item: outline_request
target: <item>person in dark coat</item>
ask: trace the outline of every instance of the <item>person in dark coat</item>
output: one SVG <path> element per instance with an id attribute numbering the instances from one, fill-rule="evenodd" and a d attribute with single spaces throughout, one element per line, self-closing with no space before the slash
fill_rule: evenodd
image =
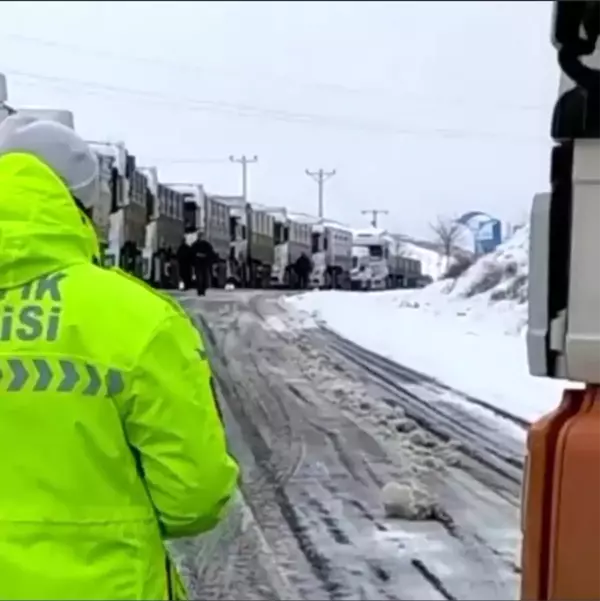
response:
<path id="1" fill-rule="evenodd" d="M 188 245 L 186 240 L 184 237 L 176 253 L 179 270 L 179 274 L 185 290 L 191 289 L 193 284 L 192 271 L 192 253 L 190 245 Z"/>
<path id="2" fill-rule="evenodd" d="M 137 252 L 137 247 L 134 241 L 127 240 L 121 248 L 121 256 L 120 265 L 123 270 L 133 275 L 135 274 L 135 263 Z"/>
<path id="3" fill-rule="evenodd" d="M 300 256 L 295 262 L 294 267 L 297 277 L 298 283 L 298 287 L 303 290 L 308 288 L 309 279 L 312 268 L 312 262 L 308 256 L 303 252 Z"/>
<path id="4" fill-rule="evenodd" d="M 196 282 L 196 288 L 199 296 L 204 296 L 209 285 L 210 287 L 212 266 L 216 258 L 216 254 L 212 246 L 208 241 L 204 239 L 203 234 L 199 231 L 197 238 L 191 246 L 191 250 L 192 260 Z"/>
<path id="5" fill-rule="evenodd" d="M 157 264 L 156 283 L 158 288 L 163 289 L 167 288 L 167 281 L 166 274 L 167 270 L 166 263 L 166 247 L 160 246 L 155 254 L 157 260 Z"/>

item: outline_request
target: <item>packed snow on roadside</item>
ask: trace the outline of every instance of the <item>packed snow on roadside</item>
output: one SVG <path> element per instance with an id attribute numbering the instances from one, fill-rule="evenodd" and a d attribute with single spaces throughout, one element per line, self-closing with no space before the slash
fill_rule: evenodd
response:
<path id="1" fill-rule="evenodd" d="M 374 293 L 357 293 L 341 291 L 313 292 L 288 298 L 284 301 L 305 312 L 345 337 L 366 348 L 406 366 L 436 378 L 447 385 L 529 420 L 535 419 L 558 403 L 566 382 L 533 377 L 529 374 L 526 352 L 528 249 L 529 230 L 525 226 L 495 252 L 480 259 L 458 278 L 438 281 L 421 290 L 393 291 Z"/>

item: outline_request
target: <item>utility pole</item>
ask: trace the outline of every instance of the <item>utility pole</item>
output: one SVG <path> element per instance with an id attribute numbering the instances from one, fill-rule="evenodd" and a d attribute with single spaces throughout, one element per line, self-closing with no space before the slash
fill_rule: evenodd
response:
<path id="1" fill-rule="evenodd" d="M 229 159 L 232 163 L 237 163 L 241 164 L 242 168 L 242 195 L 245 203 L 248 204 L 247 193 L 247 165 L 249 164 L 258 162 L 258 158 L 255 154 L 251 159 L 243 155 L 239 158 L 235 158 L 234 156 L 230 156 Z"/>
<path id="2" fill-rule="evenodd" d="M 251 159 L 243 155 L 239 159 L 231 155 L 228 159 L 233 163 L 241 164 L 242 168 L 242 193 L 246 216 L 246 248 L 247 280 L 245 284 L 254 285 L 254 275 L 252 267 L 252 215 L 251 206 L 248 200 L 247 177 L 247 164 L 258 163 L 258 156 L 254 155 Z"/>
<path id="3" fill-rule="evenodd" d="M 336 174 L 336 170 L 335 169 L 329 172 L 324 171 L 321 167 L 317 172 L 312 172 L 307 169 L 306 168 L 305 173 L 316 181 L 318 185 L 318 215 L 321 220 L 324 216 L 324 183 Z"/>
<path id="4" fill-rule="evenodd" d="M 372 216 L 371 223 L 372 227 L 377 228 L 378 220 L 378 215 L 381 214 L 385 214 L 385 215 L 389 214 L 389 211 L 385 210 L 373 209 L 375 210 L 364 210 L 360 212 L 363 214 L 369 214 Z"/>

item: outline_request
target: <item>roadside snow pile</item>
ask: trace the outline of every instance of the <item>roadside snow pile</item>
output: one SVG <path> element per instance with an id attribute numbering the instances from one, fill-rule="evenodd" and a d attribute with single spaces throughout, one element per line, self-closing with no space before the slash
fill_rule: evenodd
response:
<path id="1" fill-rule="evenodd" d="M 387 293 L 397 297 L 398 306 L 416 308 L 421 307 L 436 312 L 454 311 L 458 317 L 468 317 L 475 321 L 494 321 L 506 334 L 518 334 L 523 333 L 527 323 L 527 303 L 529 226 L 518 229 L 513 237 L 503 244 L 493 253 L 483 256 L 457 278 L 449 278 L 437 281 L 421 290 L 394 292 Z"/>
<path id="2" fill-rule="evenodd" d="M 482 257 L 471 266 L 463 275 L 455 280 L 448 291 L 451 295 L 460 298 L 469 298 L 485 293 L 490 301 L 514 300 L 518 303 L 527 303 L 527 285 L 529 270 L 529 225 L 520 229 L 494 252 Z"/>

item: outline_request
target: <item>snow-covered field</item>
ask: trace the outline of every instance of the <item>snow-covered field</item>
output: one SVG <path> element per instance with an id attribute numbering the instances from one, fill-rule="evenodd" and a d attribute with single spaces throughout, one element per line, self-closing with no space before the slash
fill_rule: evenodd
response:
<path id="1" fill-rule="evenodd" d="M 334 291 L 322 292 L 316 291 L 289 298 L 285 301 L 306 312 L 340 334 L 364 347 L 437 379 L 450 386 L 531 421 L 559 403 L 561 393 L 567 383 L 532 377 L 528 371 L 525 339 L 527 318 L 528 228 L 522 228 L 494 253 L 482 258 L 461 276 L 453 280 L 440 280 L 421 290 L 393 291 L 366 294 Z"/>

